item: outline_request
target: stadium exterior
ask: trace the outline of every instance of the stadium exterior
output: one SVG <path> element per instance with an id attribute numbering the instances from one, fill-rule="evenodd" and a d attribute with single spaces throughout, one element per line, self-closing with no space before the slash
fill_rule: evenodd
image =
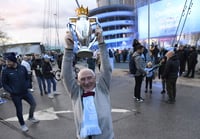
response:
<path id="1" fill-rule="evenodd" d="M 136 35 L 134 32 L 136 32 L 135 16 L 134 15 L 133 11 L 133 7 L 126 5 L 112 5 L 110 6 L 105 6 L 94 9 L 90 11 L 89 15 L 90 17 L 93 16 L 98 17 L 98 19 L 103 29 L 103 35 L 108 48 L 114 48 L 119 49 L 128 48 L 132 47 L 132 42 Z M 96 49 L 98 45 L 94 45 L 93 49 Z"/>

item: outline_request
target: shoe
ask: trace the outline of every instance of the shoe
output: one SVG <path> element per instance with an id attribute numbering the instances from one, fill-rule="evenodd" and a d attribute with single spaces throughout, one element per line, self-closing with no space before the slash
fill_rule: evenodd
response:
<path id="1" fill-rule="evenodd" d="M 145 100 L 143 98 L 139 98 L 141 99 L 137 98 L 136 101 L 139 102 L 143 102 Z"/>
<path id="2" fill-rule="evenodd" d="M 145 100 L 141 99 L 137 99 L 137 102 L 143 102 Z"/>
<path id="3" fill-rule="evenodd" d="M 55 91 L 54 90 L 53 95 L 60 95 L 62 93 Z"/>
<path id="4" fill-rule="evenodd" d="M 152 94 L 152 90 L 150 90 L 149 93 Z"/>
<path id="5" fill-rule="evenodd" d="M 163 90 L 162 89 L 161 94 L 165 94 L 165 90 Z"/>
<path id="6" fill-rule="evenodd" d="M 33 117 L 31 118 L 27 119 L 33 123 L 37 123 L 41 122 L 37 119 Z"/>
<path id="7" fill-rule="evenodd" d="M 23 132 L 27 132 L 29 130 L 27 126 L 25 125 L 21 125 L 21 129 Z"/>
<path id="8" fill-rule="evenodd" d="M 48 92 L 47 91 L 44 92 L 47 96 Z"/>
<path id="9" fill-rule="evenodd" d="M 176 101 L 168 100 L 165 102 L 169 104 L 174 104 L 175 102 Z"/>
<path id="10" fill-rule="evenodd" d="M 145 93 L 147 93 L 147 90 L 145 90 Z"/>
<path id="11" fill-rule="evenodd" d="M 138 98 L 134 96 L 133 99 L 136 101 Z"/>
<path id="12" fill-rule="evenodd" d="M 35 91 L 31 88 L 27 90 L 31 91 L 29 92 L 33 92 Z"/>
<path id="13" fill-rule="evenodd" d="M 48 97 L 51 99 L 55 98 L 54 97 L 51 93 L 49 95 L 48 93 Z"/>

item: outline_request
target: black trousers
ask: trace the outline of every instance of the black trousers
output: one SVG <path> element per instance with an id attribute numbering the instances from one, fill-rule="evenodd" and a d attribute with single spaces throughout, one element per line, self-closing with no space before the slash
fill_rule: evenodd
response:
<path id="1" fill-rule="evenodd" d="M 177 78 L 173 78 L 171 79 L 167 79 L 166 82 L 166 87 L 168 96 L 170 101 L 175 101 L 176 95 L 176 84 Z"/>
<path id="2" fill-rule="evenodd" d="M 146 77 L 146 86 L 145 87 L 147 91 L 148 89 L 148 85 L 150 90 L 152 89 L 152 85 L 153 77 Z"/>
<path id="3" fill-rule="evenodd" d="M 135 85 L 134 92 L 134 96 L 139 99 L 141 98 L 141 89 L 143 78 L 143 76 L 141 75 L 139 76 L 135 76 Z"/>

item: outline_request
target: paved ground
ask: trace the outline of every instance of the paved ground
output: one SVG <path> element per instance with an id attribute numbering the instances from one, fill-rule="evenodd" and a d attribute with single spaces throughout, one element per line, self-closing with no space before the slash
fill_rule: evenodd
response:
<path id="1" fill-rule="evenodd" d="M 138 103 L 133 100 L 132 95 L 133 97 L 134 78 L 128 74 L 128 64 L 126 63 L 115 64 L 116 69 L 113 71 L 113 75 L 111 89 L 111 94 L 113 123 L 115 134 L 115 139 L 200 139 L 200 121 L 199 123 L 200 115 L 200 109 L 199 105 L 200 95 L 200 85 L 199 87 L 200 80 L 198 76 L 194 79 L 182 78 L 182 77 L 178 79 L 177 88 L 177 102 L 173 105 L 163 102 L 167 99 L 167 95 L 160 95 L 161 87 L 159 79 L 154 80 L 153 87 L 153 93 L 152 95 L 144 93 L 144 89 L 142 89 L 142 95 L 145 100 L 143 103 Z M 64 88 L 61 82 L 57 82 L 58 90 L 63 93 L 52 100 L 45 96 L 41 97 L 38 91 L 37 83 L 34 83 L 35 91 L 33 94 L 37 102 L 36 116 L 41 120 L 39 124 L 32 124 L 28 121 L 26 122 L 29 128 L 29 132 L 23 133 L 19 130 L 19 126 L 15 116 L 15 109 L 11 101 L 0 105 L 0 139 L 75 139 L 75 130 L 73 120 L 73 115 L 71 111 L 71 101 Z M 24 118 L 28 112 L 28 104 L 24 103 Z"/>

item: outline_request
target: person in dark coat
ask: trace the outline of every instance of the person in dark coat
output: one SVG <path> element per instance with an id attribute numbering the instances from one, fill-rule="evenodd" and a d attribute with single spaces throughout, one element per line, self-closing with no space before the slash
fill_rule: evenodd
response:
<path id="1" fill-rule="evenodd" d="M 167 57 L 165 56 L 163 56 L 160 61 L 160 65 L 161 65 L 158 70 L 158 78 L 161 79 L 162 85 L 162 89 L 161 94 L 165 94 L 166 92 L 166 80 L 162 78 L 162 75 L 165 69 L 166 61 L 167 61 Z"/>
<path id="2" fill-rule="evenodd" d="M 185 48 L 184 50 L 184 46 L 180 45 L 182 46 L 179 46 L 179 48 L 176 53 L 177 53 L 178 59 L 179 57 L 180 65 L 179 76 L 182 76 L 183 72 L 185 72 L 186 62 L 187 58 Z"/>
<path id="3" fill-rule="evenodd" d="M 47 94 L 45 80 L 43 76 L 42 67 L 43 63 L 43 59 L 41 58 L 39 54 L 35 54 L 35 58 L 32 63 L 32 68 L 35 72 L 35 73 L 39 87 L 41 96 L 43 96 L 44 93 Z"/>
<path id="4" fill-rule="evenodd" d="M 50 60 L 51 56 L 50 58 L 48 55 L 46 55 L 42 58 L 44 58 L 44 61 L 42 67 L 42 71 L 45 81 L 46 79 L 47 85 L 47 89 L 48 87 L 47 93 L 48 91 L 48 97 L 52 99 L 54 98 L 54 95 L 58 95 L 61 93 L 57 92 L 56 93 L 57 86 L 54 76 L 53 69 L 51 65 Z M 52 93 L 51 84 L 53 85 L 53 91 Z"/>
<path id="5" fill-rule="evenodd" d="M 191 47 L 189 52 L 188 61 L 188 69 L 187 74 L 183 77 L 187 77 L 194 78 L 196 64 L 198 63 L 197 57 L 198 59 L 198 54 L 196 50 L 196 47 Z M 190 74 L 191 72 L 191 76 Z"/>
<path id="6" fill-rule="evenodd" d="M 28 128 L 25 123 L 23 116 L 22 100 L 24 100 L 29 103 L 30 107 L 29 114 L 29 120 L 34 123 L 38 123 L 40 121 L 34 118 L 34 112 L 36 107 L 36 103 L 33 96 L 32 95 L 28 90 L 28 73 L 25 67 L 17 63 L 17 59 L 15 55 L 15 53 L 10 53 L 10 54 L 6 56 L 6 67 L 2 72 L 2 83 L 4 90 L 8 92 L 9 93 L 16 108 L 16 112 L 18 120 L 21 126 L 21 130 L 25 132 L 29 131 L 28 130 Z"/>
<path id="7" fill-rule="evenodd" d="M 164 71 L 162 77 L 165 81 L 166 79 L 166 87 L 169 99 L 165 102 L 172 104 L 173 103 L 175 103 L 176 95 L 176 82 L 178 77 L 179 67 L 180 63 L 178 58 L 174 51 L 168 51 L 166 54 L 167 60 Z"/>

